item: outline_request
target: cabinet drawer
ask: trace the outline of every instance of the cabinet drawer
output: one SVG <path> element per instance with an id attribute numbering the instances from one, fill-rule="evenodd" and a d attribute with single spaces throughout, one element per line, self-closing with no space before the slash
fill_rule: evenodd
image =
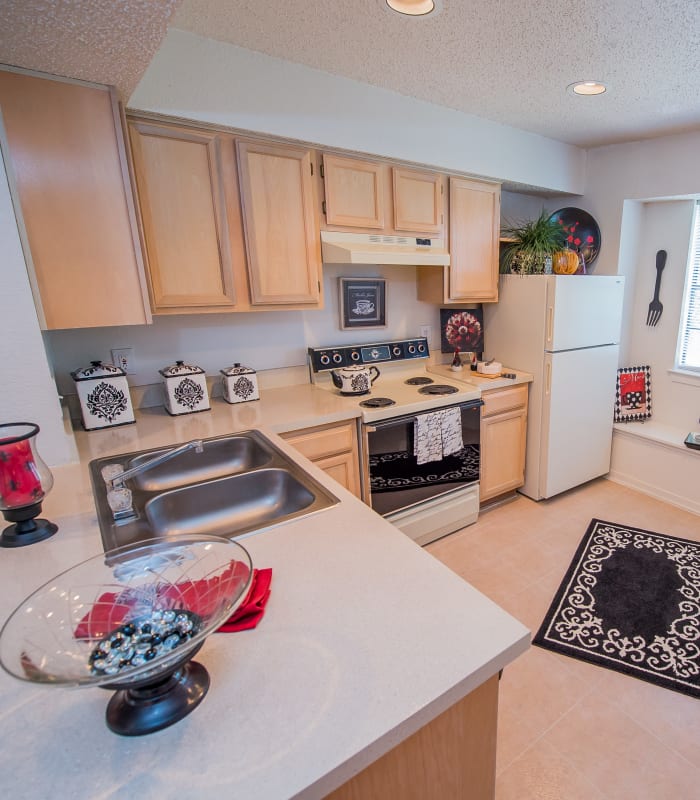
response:
<path id="1" fill-rule="evenodd" d="M 528 392 L 527 384 L 522 384 L 511 388 L 490 391 L 482 394 L 484 405 L 482 409 L 482 417 L 486 417 L 512 409 L 527 406 Z"/>
<path id="2" fill-rule="evenodd" d="M 354 423 L 344 423 L 305 429 L 301 431 L 291 431 L 280 435 L 308 458 L 313 461 L 343 452 L 351 452 L 354 448 Z"/>

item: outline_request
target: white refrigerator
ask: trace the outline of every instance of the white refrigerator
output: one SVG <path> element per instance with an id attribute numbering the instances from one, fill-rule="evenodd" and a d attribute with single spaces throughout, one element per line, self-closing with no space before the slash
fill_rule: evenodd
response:
<path id="1" fill-rule="evenodd" d="M 525 484 L 519 491 L 536 500 L 550 497 L 609 472 L 624 285 L 622 276 L 566 275 L 543 275 L 531 276 L 503 275 L 500 279 L 499 302 L 484 306 L 484 356 L 501 361 L 504 366 L 528 371 L 535 377 L 530 386 L 527 430 Z"/>

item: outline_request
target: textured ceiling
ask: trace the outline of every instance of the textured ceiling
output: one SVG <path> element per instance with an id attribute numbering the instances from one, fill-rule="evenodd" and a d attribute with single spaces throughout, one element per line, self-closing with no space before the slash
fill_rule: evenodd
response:
<path id="1" fill-rule="evenodd" d="M 379 0 L 184 0 L 171 21 L 174 27 L 262 52 L 584 147 L 700 128 L 700 93 L 696 82 L 700 73 L 700 0 L 479 0 L 444 0 L 442 12 L 434 18 L 412 19 L 384 11 Z M 607 82 L 609 91 L 599 97 L 579 97 L 565 91 L 568 85 L 584 78 Z"/>
<path id="2" fill-rule="evenodd" d="M 73 78 L 114 85 L 123 99 L 128 99 L 154 55 L 167 31 L 169 19 L 180 0 L 0 0 L 0 62 Z"/>
<path id="3" fill-rule="evenodd" d="M 118 86 L 121 97 L 128 100 L 170 26 L 326 71 L 584 147 L 700 129 L 700 93 L 696 85 L 700 69 L 700 0 L 463 0 L 443 0 L 443 11 L 435 18 L 409 19 L 384 10 L 383 0 L 0 0 L 0 62 Z M 609 91 L 598 97 L 576 97 L 566 91 L 566 86 L 582 78 L 606 81 Z"/>

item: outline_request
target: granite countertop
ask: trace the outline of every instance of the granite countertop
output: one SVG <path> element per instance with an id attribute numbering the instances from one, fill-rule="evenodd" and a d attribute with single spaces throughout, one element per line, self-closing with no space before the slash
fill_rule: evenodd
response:
<path id="1" fill-rule="evenodd" d="M 356 417 L 356 402 L 306 385 L 264 391 L 262 400 L 236 405 L 213 403 L 212 411 L 172 419 L 160 408 L 137 412 L 137 425 L 75 434 L 82 463 L 54 468 L 55 486 L 45 501 L 43 515 L 59 524 L 59 533 L 45 542 L 0 553 L 0 619 L 4 620 L 29 593 L 61 571 L 102 551 L 86 464 L 97 456 L 158 446 L 249 428 L 259 428 L 340 499 L 339 505 L 242 540 L 256 567 L 273 567 L 272 592 L 264 619 L 254 631 L 211 635 L 196 658 L 208 668 L 212 683 L 205 701 L 186 719 L 160 732 L 130 740 L 110 733 L 103 720 L 109 693 L 94 688 L 73 690 L 22 683 L 0 671 L 0 713 L 3 729 L 0 788 L 6 797 L 43 798 L 57 793 L 78 800 L 97 797 L 198 798 L 224 792 L 223 796 L 269 800 L 323 797 L 486 680 L 528 648 L 530 631 L 337 484 L 274 432 Z"/>

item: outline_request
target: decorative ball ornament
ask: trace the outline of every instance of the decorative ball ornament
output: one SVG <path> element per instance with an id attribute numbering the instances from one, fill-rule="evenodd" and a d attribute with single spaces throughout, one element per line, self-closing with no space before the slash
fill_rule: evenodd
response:
<path id="1" fill-rule="evenodd" d="M 580 264 L 579 254 L 571 250 L 562 250 L 553 254 L 552 259 L 552 268 L 554 273 L 564 275 L 575 274 L 579 268 Z"/>

